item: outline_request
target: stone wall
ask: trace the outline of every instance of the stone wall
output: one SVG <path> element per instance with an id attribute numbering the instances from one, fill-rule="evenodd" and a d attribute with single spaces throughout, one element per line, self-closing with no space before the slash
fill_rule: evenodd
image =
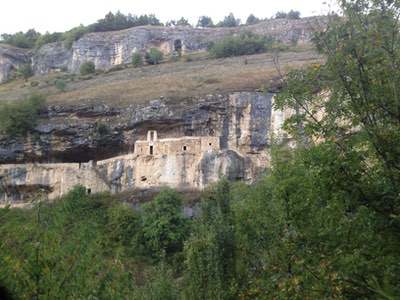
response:
<path id="1" fill-rule="evenodd" d="M 91 192 L 107 191 L 120 192 L 135 189 L 142 189 L 166 186 L 181 188 L 201 189 L 224 176 L 231 180 L 241 180 L 252 183 L 269 165 L 269 153 L 271 138 L 282 135 L 281 127 L 285 118 L 289 117 L 291 112 L 281 112 L 273 109 L 273 94 L 267 94 L 246 92 L 227 95 L 213 95 L 186 106 L 181 103 L 175 107 L 161 102 L 149 104 L 153 109 L 132 110 L 129 118 L 123 119 L 120 114 L 115 116 L 119 123 L 126 122 L 125 130 L 115 135 L 126 137 L 126 142 L 133 141 L 125 155 L 110 155 L 108 159 L 95 159 L 91 162 L 59 163 L 36 163 L 6 164 L 0 165 L 0 182 L 4 188 L 0 199 L 4 204 L 7 200 L 15 203 L 27 201 L 23 194 L 29 194 L 33 190 L 44 189 L 51 200 L 61 196 L 77 184 L 83 185 Z M 74 122 L 79 122 L 83 131 L 78 134 L 81 145 L 89 140 L 81 135 L 88 132 L 89 125 L 84 123 L 85 119 L 77 120 L 75 115 Z M 69 133 L 65 140 L 69 142 L 74 139 L 73 132 L 68 130 L 68 122 L 63 122 L 63 130 Z M 49 140 L 56 141 L 51 130 L 46 130 Z M 68 151 L 67 147 L 59 140 L 56 144 Z M 49 128 L 56 125 L 51 120 L 46 123 Z M 135 116 L 140 116 L 140 120 L 133 121 Z M 46 138 L 39 136 L 39 141 Z M 71 157 L 79 158 L 71 153 Z M 134 110 L 138 115 L 132 114 Z"/>

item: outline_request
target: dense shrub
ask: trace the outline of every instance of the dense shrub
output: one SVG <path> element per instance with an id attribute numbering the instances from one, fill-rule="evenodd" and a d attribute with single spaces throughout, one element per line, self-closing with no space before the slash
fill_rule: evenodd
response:
<path id="1" fill-rule="evenodd" d="M 214 23 L 211 17 L 205 16 L 201 16 L 198 21 L 197 26 L 198 27 L 204 28 L 209 27 L 214 27 Z"/>
<path id="2" fill-rule="evenodd" d="M 278 19 L 285 19 L 283 18 L 292 19 L 300 19 L 301 14 L 300 13 L 299 11 L 290 10 L 287 14 L 287 12 L 280 12 L 276 13 L 275 18 Z"/>
<path id="3" fill-rule="evenodd" d="M 162 61 L 163 57 L 163 53 L 159 50 L 156 48 L 151 48 L 150 50 L 146 52 L 145 59 L 147 63 L 153 65 L 158 64 Z"/>
<path id="4" fill-rule="evenodd" d="M 73 43 L 84 35 L 84 34 L 89 32 L 88 28 L 82 25 L 79 26 L 74 28 L 64 33 L 62 39 L 65 47 L 69 49 L 72 47 Z"/>
<path id="5" fill-rule="evenodd" d="M 182 250 L 184 240 L 187 235 L 187 221 L 183 215 L 182 199 L 176 192 L 170 189 L 165 189 L 158 194 L 153 201 L 147 204 L 143 205 L 143 234 L 146 247 L 154 256 L 165 254 L 170 255 Z"/>
<path id="6" fill-rule="evenodd" d="M 64 92 L 66 88 L 66 82 L 62 79 L 57 79 L 55 82 L 55 87 L 60 91 Z"/>
<path id="7" fill-rule="evenodd" d="M 247 19 L 246 21 L 246 25 L 253 25 L 259 23 L 261 20 L 253 15 L 254 14 L 250 14 Z"/>
<path id="8" fill-rule="evenodd" d="M 216 26 L 219 27 L 236 27 L 240 25 L 241 21 L 240 19 L 236 19 L 232 12 L 228 16 L 224 17 L 224 20 L 219 22 Z"/>
<path id="9" fill-rule="evenodd" d="M 44 104 L 45 100 L 44 97 L 37 95 L 33 95 L 25 100 L 1 105 L 0 108 L 0 133 L 10 136 L 24 136 L 33 129 L 36 125 L 39 117 L 39 113 Z"/>
<path id="10" fill-rule="evenodd" d="M 256 35 L 250 33 L 246 33 L 238 36 L 228 37 L 218 42 L 213 43 L 210 47 L 209 51 L 211 55 L 218 58 L 225 57 L 256 54 L 264 52 L 271 48 L 273 43 L 272 39 Z"/>
<path id="11" fill-rule="evenodd" d="M 80 67 L 80 74 L 82 75 L 86 75 L 95 73 L 96 69 L 95 68 L 95 64 L 92 62 L 84 62 Z"/>
<path id="12" fill-rule="evenodd" d="M 24 33 L 22 32 L 18 32 L 14 34 L 2 34 L 1 36 L 2 42 L 12 45 L 16 47 L 25 48 L 32 48 L 34 47 L 37 40 L 40 36 L 40 33 L 35 31 L 34 29 L 31 29 Z"/>
<path id="13" fill-rule="evenodd" d="M 36 41 L 35 44 L 35 48 L 39 48 L 46 44 L 47 44 L 60 41 L 63 39 L 63 34 L 58 32 L 51 33 L 47 32 L 44 34 L 39 36 Z"/>
<path id="14" fill-rule="evenodd" d="M 18 67 L 17 72 L 16 71 L 17 76 L 21 76 L 22 77 L 26 80 L 30 77 L 32 77 L 34 74 L 32 67 L 30 63 L 26 63 L 28 64 L 20 65 L 22 66 Z"/>
<path id="15" fill-rule="evenodd" d="M 137 51 L 133 54 L 132 59 L 132 65 L 135 67 L 139 67 L 143 65 L 143 58 L 141 53 Z"/>
<path id="16" fill-rule="evenodd" d="M 149 14 L 151 15 L 146 15 L 137 16 L 129 14 L 125 15 L 118 11 L 119 12 L 115 13 L 109 12 L 104 18 L 99 20 L 95 23 L 88 26 L 88 31 L 93 32 L 112 31 L 126 29 L 132 27 L 147 25 L 160 26 L 163 24 L 157 19 L 155 15 Z"/>

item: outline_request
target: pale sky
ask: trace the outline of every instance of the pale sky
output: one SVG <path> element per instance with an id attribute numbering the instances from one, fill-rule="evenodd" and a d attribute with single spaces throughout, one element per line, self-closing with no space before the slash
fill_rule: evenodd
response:
<path id="1" fill-rule="evenodd" d="M 230 0 L 131 0 L 12 0 L 2 0 L 0 19 L 0 33 L 13 33 L 19 31 L 24 31 L 33 28 L 41 32 L 65 31 L 80 24 L 88 25 L 103 17 L 109 11 L 115 12 L 119 10 L 125 14 L 131 13 L 136 15 L 153 13 L 163 22 L 183 16 L 193 24 L 197 23 L 198 16 L 205 15 L 212 17 L 215 23 L 230 12 L 245 21 L 250 12 L 261 18 L 273 16 L 278 11 L 299 10 L 303 16 L 320 15 L 328 11 L 328 3 L 334 2 L 334 0 Z"/>

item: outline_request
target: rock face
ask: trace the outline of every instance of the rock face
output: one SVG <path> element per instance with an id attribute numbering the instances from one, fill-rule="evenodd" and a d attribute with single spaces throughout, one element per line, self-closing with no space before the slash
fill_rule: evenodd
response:
<path id="1" fill-rule="evenodd" d="M 226 36 L 247 32 L 252 32 L 260 35 L 273 37 L 277 40 L 289 44 L 296 40 L 300 43 L 309 43 L 315 28 L 326 22 L 324 18 L 313 17 L 296 20 L 281 19 L 269 20 L 255 25 L 232 28 L 205 28 L 177 27 L 173 28 L 149 26 L 136 27 L 120 31 L 92 33 L 87 34 L 73 44 L 71 49 L 65 48 L 62 43 L 54 43 L 45 45 L 27 56 L 23 50 L 12 51 L 25 54 L 23 55 L 16 54 L 10 58 L 9 52 L 0 49 L 0 83 L 9 77 L 10 67 L 21 61 L 26 62 L 31 61 L 35 74 L 43 74 L 54 71 L 63 70 L 77 73 L 82 63 L 89 61 L 94 62 L 98 69 L 109 69 L 114 66 L 131 62 L 132 54 L 136 51 L 143 51 L 152 47 L 158 48 L 166 54 L 173 53 L 177 44 L 182 47 L 183 52 L 205 50 L 210 43 L 221 39 Z"/>
<path id="2" fill-rule="evenodd" d="M 2 44 L 0 44 L 0 83 L 7 81 L 10 77 L 11 73 L 16 70 L 20 66 L 25 64 L 30 63 L 30 55 L 28 51 L 24 49 L 17 48 Z"/>
<path id="3" fill-rule="evenodd" d="M 271 138 L 286 114 L 272 110 L 273 95 L 253 92 L 239 92 L 227 95 L 213 95 L 200 99 L 187 99 L 185 103 L 174 103 L 164 99 L 152 101 L 147 105 L 117 109 L 112 109 L 106 106 L 92 107 L 50 107 L 33 136 L 18 140 L 1 140 L 0 145 L 0 182 L 3 186 L 3 192 L 0 196 L 0 201 L 23 201 L 26 192 L 39 187 L 47 192 L 50 199 L 62 195 L 78 183 L 85 185 L 90 192 L 107 191 L 116 192 L 139 188 L 150 188 L 166 185 L 181 188 L 200 189 L 224 176 L 230 179 L 251 182 L 269 165 L 269 149 Z M 32 164 L 32 159 L 39 163 Z"/>

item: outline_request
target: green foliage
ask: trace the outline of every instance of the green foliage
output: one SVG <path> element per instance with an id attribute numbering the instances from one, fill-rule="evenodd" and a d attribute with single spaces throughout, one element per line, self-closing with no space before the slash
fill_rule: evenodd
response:
<path id="1" fill-rule="evenodd" d="M 16 47 L 25 48 L 32 48 L 34 47 L 37 40 L 40 36 L 40 33 L 37 32 L 33 29 L 31 29 L 24 33 L 22 32 L 18 32 L 14 34 L 2 34 L 1 36 L 2 42 Z"/>
<path id="2" fill-rule="evenodd" d="M 116 13 L 109 12 L 104 18 L 99 20 L 95 23 L 88 26 L 88 31 L 93 32 L 112 31 L 125 29 L 138 26 L 151 25 L 156 26 L 160 26 L 162 25 L 158 19 L 152 14 L 148 15 L 144 15 L 138 16 L 129 14 L 125 15 L 119 11 Z"/>
<path id="3" fill-rule="evenodd" d="M 55 84 L 55 87 L 60 91 L 65 92 L 66 88 L 66 84 L 65 80 L 61 79 L 57 79 L 54 84 Z"/>
<path id="4" fill-rule="evenodd" d="M 301 13 L 299 11 L 291 10 L 288 12 L 280 12 L 276 13 L 275 18 L 278 19 L 286 19 L 284 18 L 291 19 L 300 19 Z"/>
<path id="5" fill-rule="evenodd" d="M 57 42 L 61 41 L 63 38 L 63 34 L 58 32 L 51 33 L 47 32 L 44 34 L 39 36 L 36 40 L 35 44 L 35 48 L 39 48 L 46 44 Z"/>
<path id="6" fill-rule="evenodd" d="M 141 53 L 136 51 L 133 55 L 132 58 L 132 63 L 135 68 L 138 67 L 142 66 L 143 64 L 143 58 L 141 54 Z"/>
<path id="7" fill-rule="evenodd" d="M 34 73 L 30 63 L 29 63 L 19 66 L 16 73 L 17 73 L 17 76 L 20 76 L 26 80 L 34 75 Z"/>
<path id="8" fill-rule="evenodd" d="M 156 48 L 151 48 L 150 50 L 146 52 L 145 57 L 146 62 L 149 64 L 154 65 L 158 64 L 162 61 L 163 57 L 163 53 L 159 50 Z"/>
<path id="9" fill-rule="evenodd" d="M 143 233 L 145 245 L 152 255 L 159 256 L 164 254 L 169 255 L 173 254 L 182 250 L 184 240 L 187 234 L 187 220 L 184 218 L 183 213 L 182 201 L 179 195 L 174 191 L 169 189 L 165 189 L 158 194 L 152 202 L 143 205 L 143 213 L 142 217 L 143 221 Z"/>
<path id="10" fill-rule="evenodd" d="M 203 192 L 200 213 L 191 224 L 183 217 L 181 200 L 173 190 L 165 190 L 136 213 L 116 203 L 107 195 L 87 196 L 83 188 L 74 190 L 61 201 L 53 204 L 37 204 L 33 210 L 0 209 L 0 281 L 15 297 L 26 299 L 36 298 L 166 299 L 328 299 L 400 299 L 400 197 L 400 125 L 399 108 L 400 70 L 396 67 L 399 60 L 400 31 L 397 17 L 400 11 L 398 2 L 380 0 L 373 1 L 342 1 L 344 18 L 333 18 L 326 30 L 315 37 L 315 43 L 326 58 L 325 64 L 291 71 L 284 79 L 282 91 L 275 99 L 275 109 L 288 109 L 296 113 L 285 122 L 285 128 L 298 146 L 294 149 L 285 145 L 285 141 L 272 145 L 271 154 L 272 165 L 266 176 L 250 187 L 242 183 L 232 184 L 224 180 Z M 0 119 L 11 114 L 3 112 Z"/>
<path id="11" fill-rule="evenodd" d="M 250 14 L 247 19 L 246 21 L 246 25 L 253 25 L 259 23 L 261 20 L 258 18 L 253 15 L 255 14 Z"/>
<path id="12" fill-rule="evenodd" d="M 178 26 L 191 26 L 188 20 L 183 17 L 182 17 L 178 20 L 172 20 L 167 22 L 166 25 L 167 27 Z"/>
<path id="13" fill-rule="evenodd" d="M 201 16 L 198 21 L 197 26 L 198 27 L 204 28 L 209 27 L 214 27 L 214 23 L 211 17 L 205 16 Z"/>
<path id="14" fill-rule="evenodd" d="M 95 64 L 92 62 L 84 62 L 80 67 L 80 74 L 83 75 L 87 75 L 95 73 L 96 69 L 95 68 Z"/>
<path id="15" fill-rule="evenodd" d="M 0 108 L 0 131 L 1 133 L 11 137 L 18 136 L 24 136 L 29 132 L 33 130 L 36 125 L 39 117 L 39 113 L 45 102 L 45 98 L 39 95 L 33 95 L 25 100 L 1 105 Z"/>
<path id="16" fill-rule="evenodd" d="M 193 226 L 193 232 L 190 238 L 185 244 L 186 287 L 185 291 L 188 299 L 230 299 L 236 294 L 235 285 L 235 237 L 233 229 L 233 219 L 231 213 L 231 206 L 230 202 L 231 196 L 230 189 L 230 185 L 226 180 L 222 180 L 216 187 L 205 194 L 202 203 L 202 208 L 201 217 L 197 220 Z"/>
<path id="17" fill-rule="evenodd" d="M 98 122 L 97 124 L 96 122 L 96 130 L 99 136 L 102 137 L 103 137 L 110 134 L 111 132 L 111 130 L 109 126 L 105 123 Z"/>
<path id="18" fill-rule="evenodd" d="M 87 298 L 120 299 L 133 292 L 132 276 L 122 268 L 120 261 L 124 256 L 114 244 L 109 243 L 105 233 L 108 228 L 108 209 L 114 205 L 109 196 L 104 195 L 97 198 L 88 197 L 84 188 L 77 188 L 55 205 L 48 205 L 37 203 L 33 209 L 28 211 L 1 211 L 1 217 L 0 230 L 2 237 L 0 256 L 0 264 L 2 271 L 0 275 L 0 280 L 5 283 L 15 297 L 19 299 L 78 299 Z"/>
<path id="19" fill-rule="evenodd" d="M 241 21 L 240 19 L 236 19 L 232 12 L 229 15 L 224 17 L 224 20 L 219 22 L 216 26 L 219 27 L 236 27 L 240 25 Z"/>
<path id="20" fill-rule="evenodd" d="M 274 41 L 270 38 L 267 38 L 250 33 L 246 33 L 238 36 L 227 37 L 220 41 L 212 44 L 209 50 L 210 54 L 216 58 L 246 55 L 261 53 L 265 52 L 272 47 Z"/>
<path id="21" fill-rule="evenodd" d="M 67 49 L 70 49 L 75 41 L 76 41 L 80 38 L 85 34 L 89 32 L 88 28 L 83 25 L 80 25 L 80 26 L 73 28 L 70 30 L 64 33 L 63 32 L 63 37 L 62 37 L 64 45 Z"/>

